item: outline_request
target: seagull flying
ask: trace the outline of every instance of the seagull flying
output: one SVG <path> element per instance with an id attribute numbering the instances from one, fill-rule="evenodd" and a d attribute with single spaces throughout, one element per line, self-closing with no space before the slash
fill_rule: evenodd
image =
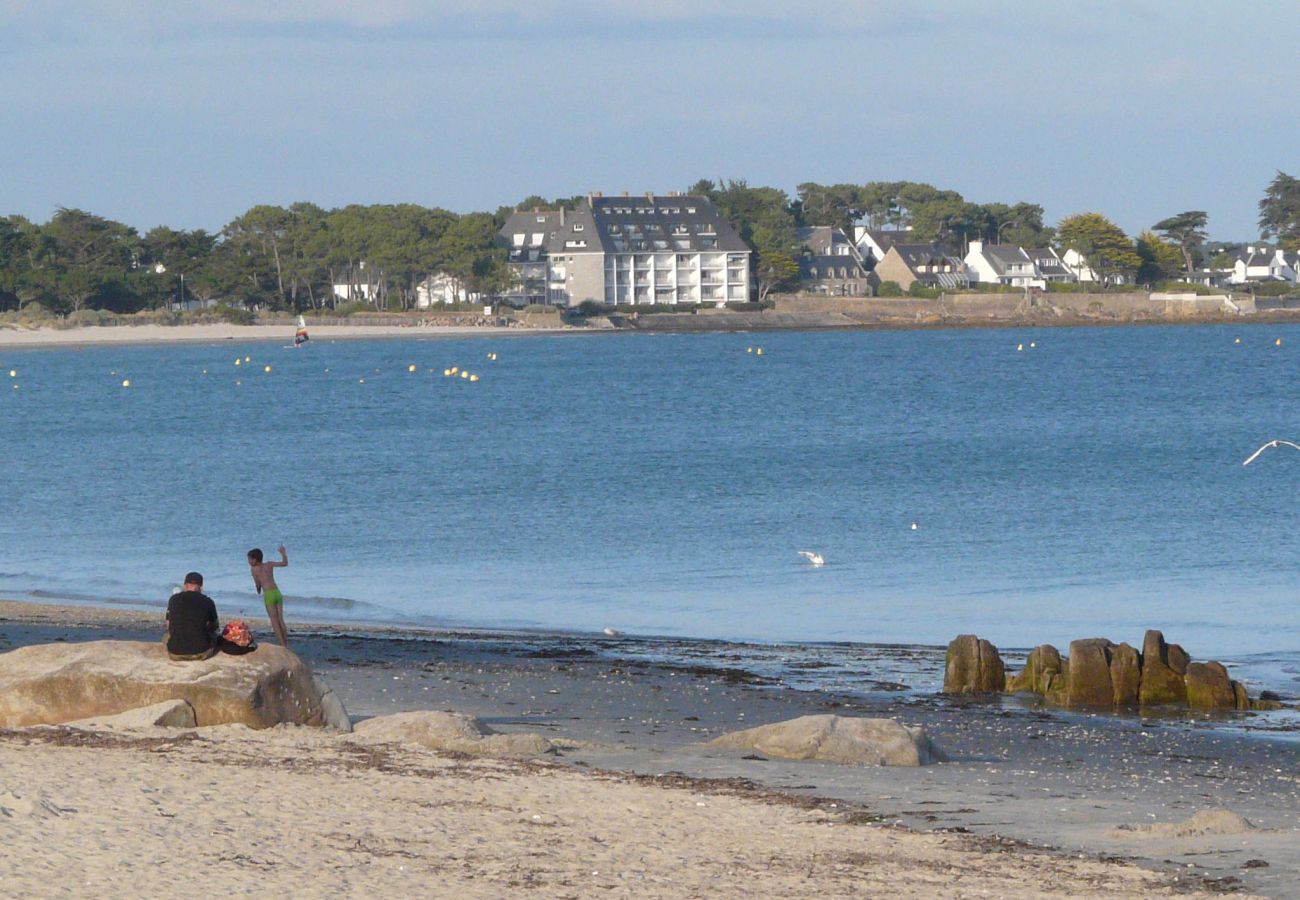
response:
<path id="1" fill-rule="evenodd" d="M 798 555 L 799 555 L 805 558 L 815 567 L 819 567 L 824 565 L 825 561 L 821 554 L 811 551 L 798 551 Z"/>
<path id="2" fill-rule="evenodd" d="M 1278 439 L 1274 439 L 1264 444 L 1253 453 L 1243 462 L 1243 466 L 1248 465 L 1263 453 L 1264 449 L 1275 448 L 1282 445 L 1288 446 L 1296 450 L 1300 450 L 1300 445 L 1290 441 Z"/>

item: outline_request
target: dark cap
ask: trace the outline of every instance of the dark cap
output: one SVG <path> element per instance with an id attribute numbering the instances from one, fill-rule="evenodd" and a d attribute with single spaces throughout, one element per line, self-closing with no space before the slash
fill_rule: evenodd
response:
<path id="1" fill-rule="evenodd" d="M 194 584 L 199 586 L 203 586 L 203 576 L 197 572 L 189 572 L 184 579 L 184 584 Z"/>

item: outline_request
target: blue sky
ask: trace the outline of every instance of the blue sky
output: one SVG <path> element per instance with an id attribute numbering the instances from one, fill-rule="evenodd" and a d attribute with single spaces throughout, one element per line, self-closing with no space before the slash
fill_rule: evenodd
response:
<path id="1" fill-rule="evenodd" d="M 77 206 L 146 229 L 158 223 L 215 230 L 253 204 L 414 202 L 463 212 L 513 203 L 527 195 L 683 189 L 699 178 L 739 178 L 792 191 L 800 181 L 926 180 L 977 201 L 1040 202 L 1051 222 L 1073 212 L 1100 210 L 1132 233 L 1185 208 L 1208 210 L 1212 238 L 1256 237 L 1256 204 L 1277 169 L 1300 175 L 1296 90 L 1300 4 L 1279 2 L 948 2 L 865 0 L 798 4 L 767 0 L 458 2 L 303 0 L 233 0 L 179 4 L 160 0 L 0 1 L 0 211 L 45 221 L 58 206 Z"/>

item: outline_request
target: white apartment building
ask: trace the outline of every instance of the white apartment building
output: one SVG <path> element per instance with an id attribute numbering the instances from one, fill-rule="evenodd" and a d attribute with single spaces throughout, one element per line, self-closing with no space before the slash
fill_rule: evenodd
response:
<path id="1" fill-rule="evenodd" d="M 593 193 L 574 210 L 513 215 L 501 234 L 525 285 L 529 283 L 527 272 L 544 258 L 546 266 L 545 303 L 572 307 L 589 300 L 611 305 L 667 305 L 748 301 L 750 296 L 750 251 L 732 227 L 722 219 L 708 198 L 674 194 L 607 197 Z"/>

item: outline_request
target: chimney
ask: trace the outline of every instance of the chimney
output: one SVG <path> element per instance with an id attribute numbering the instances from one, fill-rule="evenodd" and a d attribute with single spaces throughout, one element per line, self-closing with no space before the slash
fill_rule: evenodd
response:
<path id="1" fill-rule="evenodd" d="M 559 223 L 562 228 L 565 223 L 565 208 L 562 204 L 559 209 Z"/>

